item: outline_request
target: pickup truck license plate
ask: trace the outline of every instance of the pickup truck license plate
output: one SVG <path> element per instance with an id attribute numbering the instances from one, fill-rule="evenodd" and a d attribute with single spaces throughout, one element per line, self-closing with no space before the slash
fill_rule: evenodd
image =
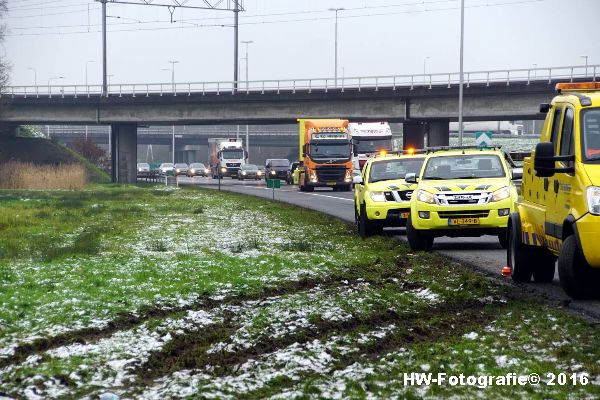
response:
<path id="1" fill-rule="evenodd" d="M 410 212 L 402 212 L 401 214 L 401 218 L 404 219 L 408 219 L 410 215 Z"/>
<path id="2" fill-rule="evenodd" d="M 478 225 L 480 222 L 479 218 L 449 218 L 448 221 L 448 225 Z"/>

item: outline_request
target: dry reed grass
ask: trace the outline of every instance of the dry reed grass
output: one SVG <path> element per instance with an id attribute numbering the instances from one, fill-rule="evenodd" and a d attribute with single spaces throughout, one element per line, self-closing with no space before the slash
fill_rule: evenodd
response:
<path id="1" fill-rule="evenodd" d="M 38 165 L 16 161 L 10 161 L 0 165 L 0 189 L 78 189 L 83 187 L 87 182 L 86 168 L 78 164 L 43 165 Z"/>

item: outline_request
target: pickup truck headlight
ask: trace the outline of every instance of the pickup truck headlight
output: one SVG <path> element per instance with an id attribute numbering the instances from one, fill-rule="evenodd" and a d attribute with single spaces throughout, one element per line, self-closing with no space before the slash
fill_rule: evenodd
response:
<path id="1" fill-rule="evenodd" d="M 371 191 L 373 192 L 369 192 L 370 198 L 371 196 L 372 201 L 377 202 L 384 202 L 386 201 L 384 192 L 380 191 Z"/>
<path id="2" fill-rule="evenodd" d="M 222 174 L 223 173 L 227 172 L 227 168 L 223 167 L 221 169 Z"/>
<path id="3" fill-rule="evenodd" d="M 492 193 L 492 197 L 491 201 L 493 202 L 497 202 L 506 199 L 510 197 L 510 190 L 508 187 L 504 187 L 500 189 L 499 189 Z"/>
<path id="4" fill-rule="evenodd" d="M 317 175 L 315 170 L 310 170 L 310 182 L 315 183 L 319 182 L 318 181 Z"/>
<path id="5" fill-rule="evenodd" d="M 600 187 L 595 186 L 591 186 L 587 188 L 587 201 L 589 212 L 594 215 L 600 215 Z"/>
<path id="6" fill-rule="evenodd" d="M 419 189 L 417 192 L 417 200 L 428 204 L 435 204 L 435 200 L 434 195 L 424 190 Z"/>

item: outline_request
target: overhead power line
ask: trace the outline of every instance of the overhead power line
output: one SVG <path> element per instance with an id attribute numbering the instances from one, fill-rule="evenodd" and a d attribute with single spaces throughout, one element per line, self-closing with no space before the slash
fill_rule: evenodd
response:
<path id="1" fill-rule="evenodd" d="M 205 19 L 187 19 L 185 20 L 178 20 L 173 22 L 189 23 L 189 26 L 181 26 L 153 27 L 129 29 L 119 29 L 111 30 L 110 33 L 144 31 L 207 28 L 213 28 L 230 27 L 230 24 L 221 24 L 217 23 L 207 24 L 197 24 L 193 21 L 201 21 Z M 458 10 L 460 7 L 447 7 L 445 8 L 437 8 L 418 10 L 414 10 L 348 15 L 344 14 L 339 17 L 341 19 L 349 19 L 375 17 L 395 15 L 412 14 L 420 14 Z M 247 26 L 258 25 L 266 25 L 283 23 L 304 22 L 331 20 L 331 16 L 323 16 L 321 17 L 273 20 L 267 21 L 253 21 L 241 22 L 238 24 Z M 497 3 L 490 3 L 473 5 L 464 7 L 467 9 L 486 8 L 535 3 L 544 2 L 548 0 L 518 0 L 516 1 L 508 1 Z M 10 33 L 5 36 L 32 36 L 55 35 L 68 35 L 92 33 L 98 33 L 100 30 L 85 30 L 85 31 L 20 33 Z M 169 21 L 140 21 L 142 22 L 122 23 L 114 23 L 109 26 L 120 25 L 155 23 L 169 23 Z M 298 15 L 306 12 L 298 12 L 296 13 L 281 13 L 277 15 Z M 72 25 L 73 28 L 88 26 L 89 25 Z M 323 13 L 326 11 L 313 11 L 312 13 Z M 41 29 L 42 27 L 39 28 L 30 27 L 27 29 Z M 432 3 L 449 2 L 447 1 L 437 1 Z M 249 16 L 245 18 L 254 17 L 258 17 L 259 15 L 254 16 Z M 274 14 L 265 14 L 262 16 L 272 15 Z M 211 20 L 210 17 L 205 20 Z M 44 29 L 51 27 L 43 27 Z M 366 9 L 361 7 L 362 10 Z"/>

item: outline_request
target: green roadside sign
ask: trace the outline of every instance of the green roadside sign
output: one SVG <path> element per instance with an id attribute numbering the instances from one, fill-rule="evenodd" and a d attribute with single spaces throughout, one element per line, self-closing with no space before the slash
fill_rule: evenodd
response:
<path id="1" fill-rule="evenodd" d="M 267 188 L 273 188 L 273 189 L 277 188 L 277 189 L 281 188 L 281 181 L 278 179 L 267 179 Z"/>
<path id="2" fill-rule="evenodd" d="M 491 147 L 492 145 L 492 140 L 493 132 L 491 131 L 482 131 L 478 132 L 475 132 L 475 137 L 477 146 L 482 147 Z"/>

